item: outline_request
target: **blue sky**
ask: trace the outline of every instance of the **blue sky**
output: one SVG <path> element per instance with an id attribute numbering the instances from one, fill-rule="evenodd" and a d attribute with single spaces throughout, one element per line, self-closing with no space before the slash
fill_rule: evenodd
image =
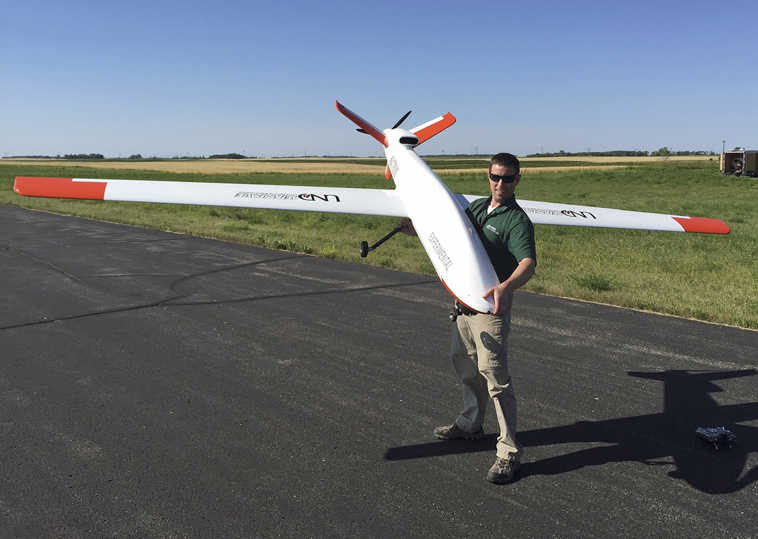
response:
<path id="1" fill-rule="evenodd" d="M 380 145 L 356 131 L 334 108 L 335 98 L 379 127 L 388 127 L 410 108 L 414 112 L 404 125 L 410 128 L 450 110 L 458 123 L 419 148 L 420 153 L 480 153 L 632 149 L 653 150 L 665 145 L 672 149 L 721 150 L 721 142 L 758 149 L 758 2 L 737 0 L 721 8 L 717 2 L 523 2 L 299 2 L 225 2 L 218 5 L 195 1 L 67 2 L 0 0 L 0 156 L 27 154 L 102 153 L 111 156 L 134 154 L 168 156 L 239 152 L 248 155 L 380 155 Z"/>

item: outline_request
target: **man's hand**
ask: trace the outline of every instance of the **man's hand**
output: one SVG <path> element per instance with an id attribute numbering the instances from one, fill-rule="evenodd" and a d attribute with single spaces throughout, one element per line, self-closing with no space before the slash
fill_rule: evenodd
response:
<path id="1" fill-rule="evenodd" d="M 523 258 L 509 278 L 498 285 L 491 288 L 483 295 L 483 300 L 492 297 L 494 304 L 494 310 L 493 314 L 500 314 L 501 298 L 507 293 L 509 293 L 519 288 L 531 278 L 535 270 L 535 261 L 531 258 Z"/>
<path id="2" fill-rule="evenodd" d="M 491 288 L 484 294 L 483 299 L 487 299 L 491 297 L 494 303 L 494 309 L 493 314 L 500 314 L 500 309 L 501 299 L 506 292 L 504 285 L 505 283 L 500 284 Z"/>

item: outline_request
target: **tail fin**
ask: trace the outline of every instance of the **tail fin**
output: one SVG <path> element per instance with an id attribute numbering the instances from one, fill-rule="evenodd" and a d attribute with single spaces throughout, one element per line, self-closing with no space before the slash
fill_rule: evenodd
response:
<path id="1" fill-rule="evenodd" d="M 416 135 L 419 141 L 416 146 L 431 138 L 456 122 L 456 118 L 449 112 L 430 121 L 420 125 L 410 130 L 415 135 Z M 389 180 L 391 177 L 391 172 L 388 165 L 385 170 L 385 177 Z"/>
<path id="2" fill-rule="evenodd" d="M 410 130 L 418 139 L 416 146 L 431 138 L 456 122 L 456 118 L 449 112 Z M 386 147 L 389 145 L 383 132 L 336 100 L 335 101 L 337 110 L 359 126 L 359 131 L 370 135 Z M 397 127 L 410 115 L 410 110 L 396 123 L 393 129 Z M 385 177 L 389 180 L 391 177 L 391 172 L 388 165 L 385 170 Z"/>
<path id="3" fill-rule="evenodd" d="M 456 118 L 449 112 L 430 121 L 409 130 L 419 139 L 418 145 L 431 138 L 456 122 Z"/>
<path id="4" fill-rule="evenodd" d="M 370 135 L 386 147 L 388 145 L 385 137 L 383 133 L 373 125 L 342 105 L 339 101 L 335 101 L 336 109 L 356 124 L 366 133 Z"/>

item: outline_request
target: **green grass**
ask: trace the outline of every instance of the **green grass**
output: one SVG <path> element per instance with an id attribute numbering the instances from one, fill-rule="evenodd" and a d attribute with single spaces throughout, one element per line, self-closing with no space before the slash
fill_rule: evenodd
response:
<path id="1" fill-rule="evenodd" d="M 582 170 L 525 176 L 517 189 L 518 198 L 707 217 L 722 218 L 733 230 L 726 236 L 537 225 L 538 272 L 525 288 L 535 292 L 582 299 L 758 329 L 758 179 L 720 176 L 715 162 L 683 161 L 641 165 L 611 170 Z M 416 238 L 399 235 L 362 260 L 359 255 L 359 241 L 376 241 L 396 224 L 397 218 L 209 207 L 26 198 L 11 192 L 15 175 L 183 180 L 385 188 L 389 185 L 381 175 L 323 174 L 258 174 L 208 175 L 66 167 L 31 167 L 0 163 L 0 203 L 215 238 L 422 273 L 433 273 L 433 268 Z M 478 173 L 444 177 L 452 191 L 485 195 L 489 185 Z"/>
<path id="2" fill-rule="evenodd" d="M 522 168 L 560 167 L 587 167 L 613 165 L 621 165 L 632 166 L 627 162 L 610 162 L 584 161 L 580 159 L 532 160 L 525 158 L 520 160 L 520 164 Z M 453 158 L 437 158 L 431 157 L 423 159 L 429 166 L 437 170 L 452 169 L 488 168 L 489 164 L 489 159 L 464 158 L 459 159 Z"/>
<path id="3" fill-rule="evenodd" d="M 477 168 L 489 168 L 489 158 L 469 158 L 425 157 L 421 156 L 428 165 L 436 170 L 470 169 Z M 559 166 L 563 167 L 586 166 L 625 165 L 629 166 L 629 162 L 609 162 L 583 161 L 579 158 L 573 160 L 567 159 L 545 160 L 539 160 L 521 159 L 522 167 L 536 168 L 541 167 L 552 167 Z M 290 163 L 324 163 L 331 164 L 338 163 L 372 165 L 385 165 L 384 159 L 336 158 L 325 159 L 313 158 L 305 159 L 288 158 L 284 159 L 259 159 L 258 162 Z"/>

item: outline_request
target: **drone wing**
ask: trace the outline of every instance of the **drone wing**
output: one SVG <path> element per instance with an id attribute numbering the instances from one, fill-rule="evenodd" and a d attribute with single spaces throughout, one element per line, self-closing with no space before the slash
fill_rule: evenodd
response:
<path id="1" fill-rule="evenodd" d="M 408 213 L 396 190 L 326 187 L 189 182 L 37 177 L 16 177 L 13 190 L 20 195 L 44 197 L 223 206 L 288 210 L 296 210 L 406 217 Z M 630 211 L 616 209 L 523 200 L 518 200 L 534 224 L 541 224 L 723 234 L 728 234 L 731 229 L 722 221 L 717 219 Z M 473 200 L 484 197 L 472 195 L 456 195 L 456 200 L 464 208 Z"/>
<path id="2" fill-rule="evenodd" d="M 157 181 L 101 179 L 28 177 L 16 177 L 13 190 L 20 195 L 43 197 L 202 205 L 346 213 L 406 217 L 407 213 L 404 205 L 394 190 L 303 186 Z"/>
<path id="3" fill-rule="evenodd" d="M 729 234 L 730 228 L 722 221 L 717 219 L 642 212 L 597 207 L 524 200 L 518 200 L 518 204 L 522 207 L 534 224 L 541 224 L 632 229 L 715 234 Z M 457 195 L 458 202 L 465 208 L 470 201 L 484 197 L 471 195 Z"/>

